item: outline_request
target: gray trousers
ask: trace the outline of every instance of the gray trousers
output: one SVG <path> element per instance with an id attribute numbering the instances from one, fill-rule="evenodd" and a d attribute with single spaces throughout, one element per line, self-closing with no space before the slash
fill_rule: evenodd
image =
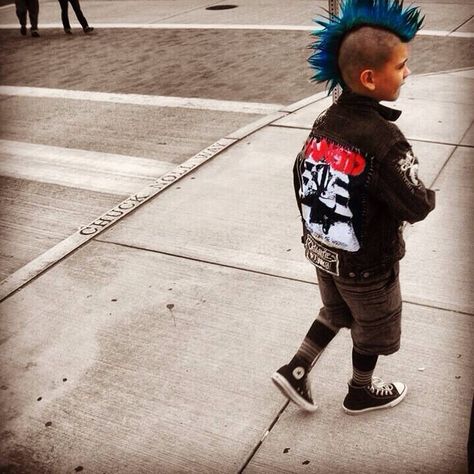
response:
<path id="1" fill-rule="evenodd" d="M 354 347 L 359 353 L 367 355 L 388 355 L 397 351 L 400 347 L 402 303 L 399 280 L 399 266 L 398 261 L 391 270 L 379 275 L 373 275 L 369 278 L 358 278 L 354 279 L 337 277 L 317 269 L 319 287 L 323 306 L 320 310 L 318 318 L 329 327 L 335 330 L 345 327 L 350 329 Z"/>

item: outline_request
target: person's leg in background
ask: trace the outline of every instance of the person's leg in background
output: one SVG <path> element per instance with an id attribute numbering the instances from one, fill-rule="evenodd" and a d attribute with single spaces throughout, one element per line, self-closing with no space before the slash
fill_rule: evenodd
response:
<path id="1" fill-rule="evenodd" d="M 61 18 L 64 30 L 66 34 L 70 34 L 72 33 L 71 28 L 69 21 L 68 14 L 68 0 L 58 0 L 60 5 L 61 11 Z"/>
<path id="2" fill-rule="evenodd" d="M 27 18 L 27 11 L 26 0 L 15 0 L 16 12 L 20 25 L 20 31 L 21 35 L 26 36 L 27 32 L 26 24 Z"/>
<path id="3" fill-rule="evenodd" d="M 32 36 L 37 37 L 39 37 L 38 28 L 39 3 L 38 0 L 27 0 L 28 10 L 29 17 L 31 26 L 31 32 Z"/>
<path id="4" fill-rule="evenodd" d="M 87 33 L 92 32 L 93 28 L 89 26 L 87 21 L 81 9 L 80 5 L 79 0 L 69 0 L 78 20 L 80 23 L 82 27 L 84 32 Z"/>

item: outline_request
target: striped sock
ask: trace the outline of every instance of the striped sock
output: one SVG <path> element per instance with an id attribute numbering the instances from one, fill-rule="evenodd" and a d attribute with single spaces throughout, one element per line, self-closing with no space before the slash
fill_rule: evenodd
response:
<path id="1" fill-rule="evenodd" d="M 365 355 L 358 352 L 353 348 L 352 354 L 353 370 L 353 374 L 351 383 L 355 386 L 367 386 L 371 384 L 372 380 L 373 373 L 377 362 L 378 356 L 376 355 Z"/>
<path id="2" fill-rule="evenodd" d="M 331 341 L 337 333 L 319 320 L 316 319 L 305 337 L 300 347 L 290 363 L 290 366 L 303 366 L 308 372 L 319 357 L 322 352 Z"/>

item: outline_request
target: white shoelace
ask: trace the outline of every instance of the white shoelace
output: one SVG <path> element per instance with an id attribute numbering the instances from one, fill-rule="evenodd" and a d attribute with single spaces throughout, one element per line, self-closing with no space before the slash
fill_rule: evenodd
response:
<path id="1" fill-rule="evenodd" d="M 394 386 L 391 384 L 384 383 L 382 379 L 378 377 L 373 377 L 371 387 L 370 385 L 369 390 L 377 396 L 381 396 L 392 395 L 393 393 Z"/>

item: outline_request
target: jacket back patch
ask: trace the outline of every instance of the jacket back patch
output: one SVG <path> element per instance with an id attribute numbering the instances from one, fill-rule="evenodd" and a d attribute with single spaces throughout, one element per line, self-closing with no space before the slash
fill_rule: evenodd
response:
<path id="1" fill-rule="evenodd" d="M 331 247 L 351 252 L 357 252 L 360 248 L 360 243 L 358 237 L 360 230 L 355 228 L 360 224 L 361 216 L 354 217 L 353 211 L 361 208 L 360 184 L 365 182 L 367 164 L 365 158 L 360 154 L 323 138 L 310 137 L 305 145 L 299 166 L 299 198 L 301 206 L 301 211 L 305 226 L 309 233 L 323 243 Z"/>

